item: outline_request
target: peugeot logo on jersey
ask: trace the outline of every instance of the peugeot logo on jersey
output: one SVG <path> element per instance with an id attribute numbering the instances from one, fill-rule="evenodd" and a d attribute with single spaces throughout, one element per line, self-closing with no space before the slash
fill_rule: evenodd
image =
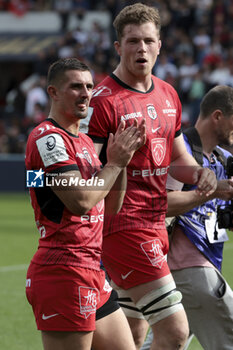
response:
<path id="1" fill-rule="evenodd" d="M 53 150 L 56 145 L 56 140 L 54 136 L 49 136 L 46 141 L 46 146 L 48 151 L 49 151 Z"/>
<path id="2" fill-rule="evenodd" d="M 147 112 L 149 116 L 152 120 L 155 120 L 157 117 L 157 113 L 155 109 L 154 105 L 148 105 L 147 108 Z"/>

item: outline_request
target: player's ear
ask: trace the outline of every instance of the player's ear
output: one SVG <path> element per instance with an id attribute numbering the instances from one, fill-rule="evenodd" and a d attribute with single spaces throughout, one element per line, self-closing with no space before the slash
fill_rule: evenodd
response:
<path id="1" fill-rule="evenodd" d="M 121 56 L 120 44 L 119 41 L 115 41 L 114 44 L 115 49 L 119 56 Z"/>
<path id="2" fill-rule="evenodd" d="M 214 120 L 214 121 L 218 123 L 218 122 L 222 120 L 223 115 L 221 110 L 218 109 L 216 110 L 212 113 L 212 117 Z"/>
<path id="3" fill-rule="evenodd" d="M 55 99 L 57 95 L 57 91 L 55 87 L 56 86 L 50 85 L 47 87 L 47 91 L 50 97 L 54 99 L 54 97 Z"/>

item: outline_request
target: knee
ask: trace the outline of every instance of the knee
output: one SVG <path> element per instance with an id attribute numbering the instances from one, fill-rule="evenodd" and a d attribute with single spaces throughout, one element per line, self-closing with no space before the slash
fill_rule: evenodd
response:
<path id="1" fill-rule="evenodd" d="M 188 323 L 184 321 L 179 324 L 174 323 L 174 325 L 170 327 L 169 328 L 169 332 L 165 335 L 167 343 L 170 346 L 167 348 L 176 349 L 183 349 L 188 339 L 189 335 L 189 330 Z"/>
<path id="2" fill-rule="evenodd" d="M 183 324 L 182 327 L 175 328 L 171 334 L 171 343 L 174 344 L 174 349 L 183 349 L 184 346 L 188 339 L 189 335 L 189 329 L 188 324 L 186 325 Z"/>
<path id="3" fill-rule="evenodd" d="M 136 349 L 140 349 L 144 342 L 148 329 L 148 323 L 144 320 L 134 320 L 130 318 L 128 318 L 129 323 L 133 337 L 136 348 Z"/>

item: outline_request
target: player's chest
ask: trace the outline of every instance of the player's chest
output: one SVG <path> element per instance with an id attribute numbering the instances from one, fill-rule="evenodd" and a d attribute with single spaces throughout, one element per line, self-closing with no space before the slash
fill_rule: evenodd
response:
<path id="1" fill-rule="evenodd" d="M 159 137 L 166 137 L 170 135 L 172 131 L 176 132 L 175 131 L 177 116 L 177 109 L 169 100 L 165 100 L 165 102 L 160 101 L 155 103 L 152 98 L 145 101 L 135 99 L 126 105 L 125 101 L 117 104 L 115 117 L 116 123 L 116 127 L 123 119 L 128 127 L 130 125 L 134 122 L 135 118 L 138 121 L 139 125 L 144 118 L 146 122 L 146 130 L 148 138 Z"/>

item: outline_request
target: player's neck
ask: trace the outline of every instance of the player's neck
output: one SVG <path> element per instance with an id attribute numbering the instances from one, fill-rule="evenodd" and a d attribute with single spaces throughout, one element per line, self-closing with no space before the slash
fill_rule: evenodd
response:
<path id="1" fill-rule="evenodd" d="M 56 121 L 58 125 L 70 133 L 78 137 L 80 120 L 75 119 L 74 121 L 72 118 L 65 118 L 58 113 L 52 113 L 52 111 L 51 111 L 48 117 Z"/>
<path id="2" fill-rule="evenodd" d="M 151 74 L 146 76 L 145 75 L 137 76 L 132 74 L 121 66 L 120 64 L 113 73 L 115 75 L 123 82 L 127 85 L 136 90 L 143 92 L 147 92 L 151 87 L 152 82 L 151 81 Z"/>
<path id="3" fill-rule="evenodd" d="M 218 143 L 215 137 L 215 135 L 213 131 L 210 126 L 206 125 L 204 124 L 206 123 L 200 122 L 202 123 L 197 123 L 195 126 L 198 132 L 201 139 L 203 151 L 205 154 L 209 155 L 211 154 Z"/>

